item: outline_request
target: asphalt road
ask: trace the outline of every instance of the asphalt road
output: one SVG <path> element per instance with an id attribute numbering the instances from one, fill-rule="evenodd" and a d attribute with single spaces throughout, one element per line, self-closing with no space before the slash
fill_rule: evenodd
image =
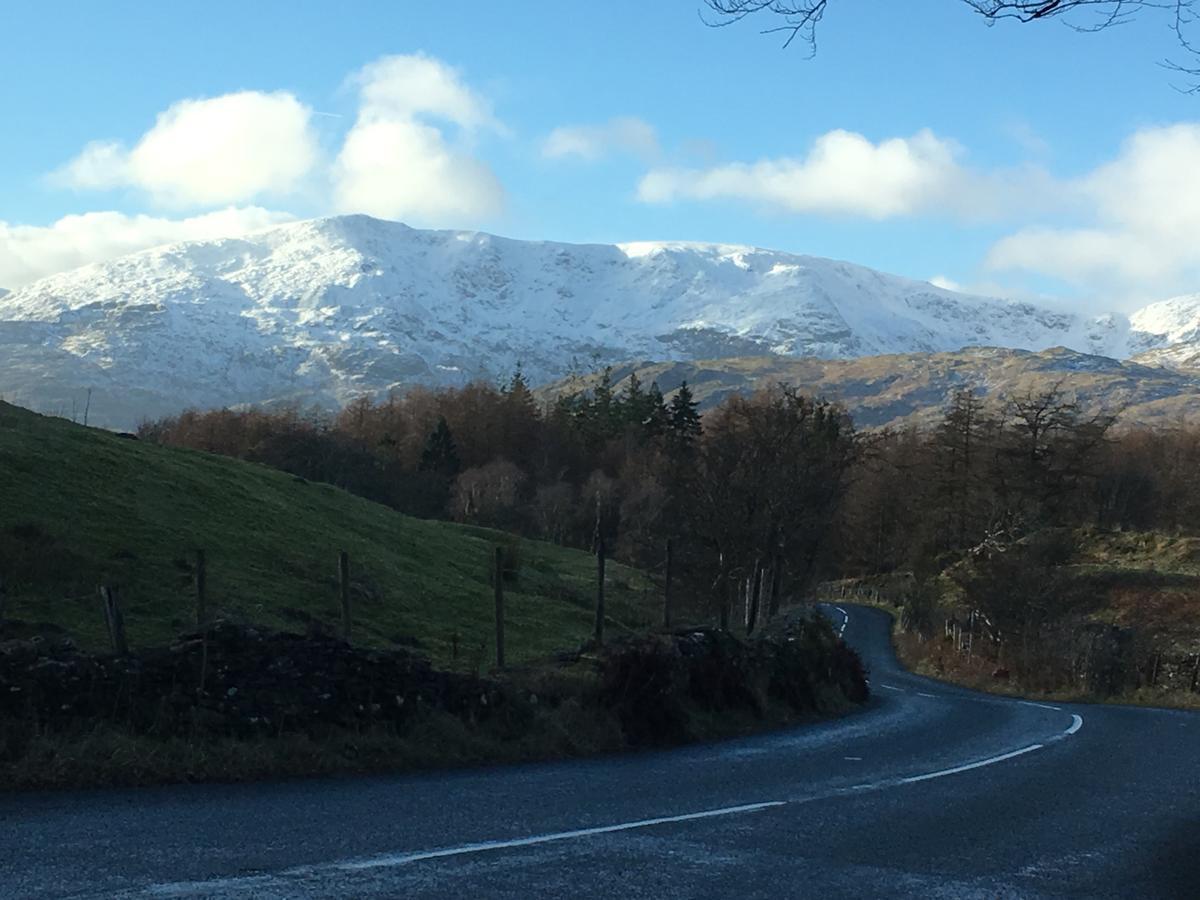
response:
<path id="1" fill-rule="evenodd" d="M 851 606 L 845 634 L 869 662 L 874 697 L 866 710 L 843 719 L 749 739 L 659 753 L 432 775 L 0 797 L 0 894 L 6 897 L 440 897 L 450 898 L 613 897 L 1163 897 L 1200 898 L 1200 714 L 1119 707 L 1051 706 L 979 695 L 906 674 L 891 654 L 885 615 Z"/>

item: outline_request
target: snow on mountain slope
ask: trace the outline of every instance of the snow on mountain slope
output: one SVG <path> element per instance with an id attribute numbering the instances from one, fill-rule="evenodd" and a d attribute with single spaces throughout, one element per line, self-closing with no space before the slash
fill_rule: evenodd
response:
<path id="1" fill-rule="evenodd" d="M 519 361 L 534 382 L 633 358 L 679 360 L 758 354 L 851 358 L 874 354 L 953 350 L 977 344 L 1038 350 L 1060 345 L 1113 356 L 1165 342 L 1131 333 L 1129 320 L 1115 315 L 1086 319 L 1025 304 L 964 295 L 843 262 L 738 246 L 673 243 L 589 245 L 518 241 L 474 232 L 424 231 L 359 215 L 286 224 L 245 237 L 168 245 L 44 279 L 0 298 L 0 396 L 38 408 L 65 413 L 92 388 L 92 421 L 118 426 L 181 409 L 284 399 L 326 405 L 415 383 L 442 384 L 505 376 Z"/>
<path id="2" fill-rule="evenodd" d="M 1129 347 L 1135 359 L 1146 364 L 1189 369 L 1200 368 L 1200 293 L 1176 297 L 1146 306 L 1129 317 L 1137 339 Z"/>

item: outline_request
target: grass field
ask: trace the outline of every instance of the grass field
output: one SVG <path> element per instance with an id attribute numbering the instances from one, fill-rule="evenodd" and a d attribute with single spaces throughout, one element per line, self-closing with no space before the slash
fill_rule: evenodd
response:
<path id="1" fill-rule="evenodd" d="M 326 485 L 306 482 L 268 468 L 203 453 L 163 448 L 46 417 L 0 402 L 0 573 L 7 587 L 6 620 L 62 627 L 84 647 L 103 648 L 107 641 L 97 587 L 103 583 L 118 585 L 131 647 L 163 643 L 193 624 L 195 613 L 192 567 L 196 548 L 207 551 L 209 606 L 220 616 L 300 632 L 315 620 L 335 628 L 340 620 L 336 554 L 343 549 L 351 554 L 355 641 L 375 645 L 414 642 L 438 664 L 487 669 L 493 662 L 493 607 L 490 566 L 496 544 L 514 544 L 520 563 L 518 577 L 506 583 L 508 661 L 518 663 L 578 645 L 592 632 L 596 562 L 588 554 L 485 530 L 409 518 Z M 607 581 L 609 629 L 615 633 L 652 625 L 657 615 L 658 594 L 641 573 L 610 563 Z M 456 634 L 460 650 L 456 661 L 451 659 Z"/>

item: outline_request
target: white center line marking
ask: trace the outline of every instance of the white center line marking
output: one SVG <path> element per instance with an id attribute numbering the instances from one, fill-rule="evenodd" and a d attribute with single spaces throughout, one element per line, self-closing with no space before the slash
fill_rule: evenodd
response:
<path id="1" fill-rule="evenodd" d="M 277 884 L 280 879 L 312 876 L 331 871 L 353 872 L 400 866 L 415 862 L 507 849 L 519 848 L 652 827 L 658 825 L 688 822 L 731 815 L 746 814 L 808 801 L 817 797 L 809 797 L 730 806 L 691 813 L 638 820 L 610 825 L 548 833 L 521 838 L 480 842 L 429 850 L 389 854 L 366 858 L 297 867 L 272 875 L 258 875 L 216 879 L 205 882 L 183 882 L 154 884 L 146 887 L 144 893 L 160 896 L 182 895 L 217 886 L 232 888 Z M 1045 744 L 1037 743 L 1019 749 L 974 762 L 920 775 L 856 785 L 844 790 L 858 791 L 875 790 L 933 780 L 997 764 L 1044 748 Z M 1076 734 L 1084 724 L 1081 715 L 1072 714 L 1072 723 L 1059 737 L 1051 738 L 1051 742 Z M 1026 704 L 1061 711 L 1059 708 L 1027 701 L 1018 701 Z M 849 618 L 844 609 L 836 607 L 846 618 L 840 631 L 844 631 Z M 901 688 L 881 683 L 884 689 L 903 692 Z M 845 756 L 845 761 L 862 761 L 861 757 Z M 933 694 L 917 692 L 919 696 L 935 698 Z"/>
<path id="2" fill-rule="evenodd" d="M 360 871 L 398 866 L 418 861 L 504 849 L 524 847 L 553 842 L 651 827 L 658 825 L 693 821 L 711 818 L 750 813 L 786 805 L 788 801 L 771 801 L 714 809 L 694 813 L 640 820 L 612 825 L 537 835 L 523 838 L 482 842 L 433 850 L 387 855 L 335 864 L 334 868 L 343 871 Z"/>
<path id="3" fill-rule="evenodd" d="M 935 779 L 995 764 L 1015 757 L 1042 749 L 1044 744 L 1035 744 L 1007 753 L 976 762 L 931 773 L 924 774 L 901 779 L 899 784 L 908 784 Z"/>
<path id="4" fill-rule="evenodd" d="M 1018 702 L 1024 705 L 1036 707 L 1056 711 L 1061 711 L 1061 707 L 1024 700 Z"/>
<path id="5" fill-rule="evenodd" d="M 936 695 L 928 693 L 922 692 L 917 692 L 918 696 L 929 698 L 936 698 Z"/>
<path id="6" fill-rule="evenodd" d="M 725 807 L 685 814 L 644 819 L 610 825 L 543 834 L 520 838 L 473 843 L 422 851 L 389 854 L 366 858 L 295 867 L 273 875 L 266 874 L 214 879 L 210 881 L 163 883 L 153 884 L 143 888 L 142 893 L 157 896 L 194 896 L 214 887 L 230 890 L 243 888 L 276 886 L 289 879 L 315 877 L 332 872 L 354 872 L 396 867 L 422 861 L 524 847 L 646 828 L 666 824 L 681 823 L 732 815 L 746 814 L 820 799 L 814 796 Z M 925 774 L 856 785 L 834 792 L 879 790 L 898 785 L 905 785 L 937 779 L 997 764 L 1044 748 L 1045 744 L 1037 743 L 1016 750 L 974 762 Z M 1078 732 L 1084 722 L 1081 716 L 1072 713 L 1072 724 L 1062 735 L 1051 740 L 1060 740 Z M 845 757 L 856 762 L 861 758 Z"/>

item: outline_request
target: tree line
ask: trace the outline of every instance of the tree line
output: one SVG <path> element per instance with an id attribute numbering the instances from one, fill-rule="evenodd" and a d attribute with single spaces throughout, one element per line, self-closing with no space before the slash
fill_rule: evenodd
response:
<path id="1" fill-rule="evenodd" d="M 1058 387 L 991 404 L 970 390 L 957 393 L 937 427 L 858 432 L 844 409 L 781 384 L 748 396 L 731 396 L 703 415 L 686 383 L 668 398 L 632 375 L 618 391 L 607 371 L 594 388 L 540 404 L 519 371 L 502 387 L 479 383 L 439 390 L 419 388 L 380 400 L 360 397 L 336 414 L 288 410 L 194 411 L 143 425 L 140 437 L 265 463 L 306 479 L 327 482 L 409 514 L 496 528 L 592 551 L 603 539 L 610 553 L 631 564 L 661 573 L 668 539 L 674 543 L 676 584 L 709 611 L 746 616 L 747 624 L 820 578 L 943 572 L 955 559 L 1005 548 L 1046 530 L 1081 528 L 1192 531 L 1200 518 L 1200 484 L 1192 477 L 1200 461 L 1200 428 L 1117 430 L 1112 417 L 1087 415 Z"/>
<path id="2" fill-rule="evenodd" d="M 539 404 L 519 370 L 502 387 L 479 383 L 441 390 L 418 388 L 378 400 L 360 397 L 335 414 L 293 409 L 192 411 L 142 425 L 139 436 L 162 444 L 214 452 L 277 467 L 305 479 L 330 483 L 408 514 L 496 528 L 591 551 L 603 540 L 610 555 L 663 575 L 668 539 L 672 545 L 676 594 L 707 615 L 742 616 L 750 627 L 816 576 L 855 458 L 857 442 L 850 418 L 836 405 L 810 399 L 783 385 L 748 397 L 732 397 L 702 416 L 686 382 L 667 399 L 656 384 L 644 385 L 633 375 L 617 391 L 607 371 L 593 388 Z"/>

